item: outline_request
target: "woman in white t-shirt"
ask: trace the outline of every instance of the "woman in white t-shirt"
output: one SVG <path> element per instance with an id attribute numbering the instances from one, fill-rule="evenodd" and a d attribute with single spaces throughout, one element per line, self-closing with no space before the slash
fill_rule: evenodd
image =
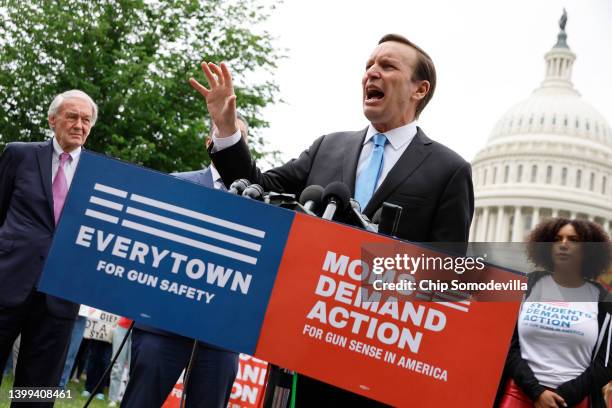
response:
<path id="1" fill-rule="evenodd" d="M 537 267 L 545 270 L 530 273 L 526 299 L 522 305 L 504 371 L 506 381 L 499 408 L 518 408 L 605 407 L 601 388 L 612 379 L 612 365 L 608 365 L 610 352 L 610 302 L 607 291 L 594 280 L 610 266 L 610 239 L 606 232 L 597 224 L 588 221 L 553 218 L 539 224 L 530 235 L 528 241 L 528 256 Z"/>

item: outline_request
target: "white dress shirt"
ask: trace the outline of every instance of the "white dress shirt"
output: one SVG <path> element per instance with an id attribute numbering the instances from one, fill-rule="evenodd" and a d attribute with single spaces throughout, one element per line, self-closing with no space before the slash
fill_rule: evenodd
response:
<path id="1" fill-rule="evenodd" d="M 378 189 L 390 171 L 397 162 L 417 133 L 417 129 L 416 120 L 408 124 L 391 130 L 384 133 L 388 141 L 385 145 L 384 151 L 382 168 L 375 189 Z M 356 175 L 358 179 L 361 172 L 367 165 L 370 156 L 375 146 L 373 139 L 374 135 L 381 133 L 370 124 L 365 137 L 358 162 Z"/>
<path id="2" fill-rule="evenodd" d="M 388 131 L 384 133 L 388 141 L 385 146 L 384 152 L 383 167 L 376 186 L 377 190 L 391 169 L 397 162 L 417 133 L 417 127 L 416 120 L 403 126 Z M 366 165 L 369 158 L 374 148 L 373 136 L 378 133 L 381 133 L 370 124 L 365 137 L 359 158 L 357 168 L 357 179 Z M 238 131 L 231 136 L 223 138 L 219 138 L 213 135 L 213 152 L 218 152 L 234 145 L 240 140 L 241 135 Z M 214 171 L 213 175 L 218 174 L 213 166 Z"/>
<path id="3" fill-rule="evenodd" d="M 78 164 L 82 148 L 78 146 L 78 148 L 69 153 L 71 159 L 67 161 L 64 165 L 64 173 L 66 177 L 67 186 L 70 187 L 76 168 Z M 55 138 L 53 138 L 52 170 L 52 183 L 57 173 L 59 167 L 60 161 L 59 157 L 64 151 Z"/>
<path id="4" fill-rule="evenodd" d="M 214 189 L 224 190 L 228 190 L 225 186 L 219 173 L 212 163 L 211 163 L 210 167 L 209 167 L 211 171 L 211 175 L 213 180 L 214 185 Z"/>

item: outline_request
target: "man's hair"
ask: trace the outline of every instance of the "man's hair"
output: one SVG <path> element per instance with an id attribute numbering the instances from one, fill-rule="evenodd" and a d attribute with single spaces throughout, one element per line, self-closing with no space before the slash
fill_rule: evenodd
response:
<path id="1" fill-rule="evenodd" d="M 581 272 L 584 279 L 593 279 L 607 271 L 610 265 L 611 255 L 610 238 L 603 228 L 598 224 L 587 220 L 569 219 L 560 217 L 547 219 L 536 226 L 527 239 L 527 254 L 529 259 L 537 266 L 542 267 L 551 272 L 553 271 L 552 244 L 555 240 L 558 233 L 563 227 L 569 224 L 573 226 L 579 238 L 579 242 L 588 244 L 582 246 L 583 255 L 582 268 Z"/>
<path id="2" fill-rule="evenodd" d="M 415 114 L 417 118 L 432 98 L 436 87 L 436 72 L 434 64 L 430 56 L 421 48 L 406 38 L 398 34 L 386 34 L 379 40 L 378 44 L 391 41 L 401 43 L 409 46 L 417 51 L 417 60 L 411 80 L 414 81 L 419 81 L 426 80 L 431 84 L 428 92 L 423 99 L 420 100 L 417 105 Z"/>
<path id="3" fill-rule="evenodd" d="M 51 103 L 48 110 L 48 117 L 55 116 L 64 102 L 69 99 L 76 98 L 82 99 L 86 101 L 91 105 L 92 111 L 92 121 L 91 126 L 93 127 L 96 122 L 98 114 L 98 108 L 96 104 L 91 97 L 81 90 L 74 89 L 72 90 L 66 91 L 56 96 Z"/>

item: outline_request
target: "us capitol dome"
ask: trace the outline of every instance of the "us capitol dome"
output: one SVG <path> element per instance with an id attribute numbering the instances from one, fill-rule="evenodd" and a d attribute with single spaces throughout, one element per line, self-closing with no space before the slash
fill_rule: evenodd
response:
<path id="1" fill-rule="evenodd" d="M 572 69 L 576 56 L 568 46 L 565 28 L 567 17 L 565 11 L 559 23 L 560 29 L 557 42 L 545 56 L 545 77 L 540 86 L 525 100 L 515 105 L 501 117 L 491 132 L 486 145 L 475 157 L 472 163 L 475 194 L 475 212 L 470 233 L 470 242 L 520 242 L 537 223 L 545 218 L 558 216 L 586 219 L 599 223 L 609 232 L 612 219 L 612 131 L 607 121 L 593 106 L 583 99 L 571 81 Z"/>

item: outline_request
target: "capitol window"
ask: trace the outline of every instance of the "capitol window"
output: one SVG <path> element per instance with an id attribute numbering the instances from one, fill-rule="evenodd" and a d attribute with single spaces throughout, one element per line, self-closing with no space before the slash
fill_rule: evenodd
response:
<path id="1" fill-rule="evenodd" d="M 606 194 L 607 177 L 605 175 L 602 179 L 602 185 L 601 192 L 602 194 Z"/>
<path id="2" fill-rule="evenodd" d="M 581 170 L 577 170 L 576 177 L 576 188 L 580 188 L 581 186 L 581 180 L 582 172 Z"/>
<path id="3" fill-rule="evenodd" d="M 516 181 L 519 182 L 521 182 L 522 176 L 523 166 L 522 164 L 518 166 L 517 173 L 517 177 Z"/>
<path id="4" fill-rule="evenodd" d="M 567 183 L 567 167 L 563 167 L 562 170 L 561 179 L 561 183 L 564 187 Z"/>
<path id="5" fill-rule="evenodd" d="M 550 166 L 547 166 L 546 179 L 546 184 L 550 184 L 552 180 L 552 166 L 548 165 Z"/>
<path id="6" fill-rule="evenodd" d="M 504 183 L 507 183 L 509 180 L 509 176 L 510 166 L 508 165 L 506 165 L 504 169 Z"/>
<path id="7" fill-rule="evenodd" d="M 533 165 L 531 171 L 531 182 L 534 183 L 536 182 L 537 178 L 537 165 Z"/>
<path id="8" fill-rule="evenodd" d="M 595 177 L 595 173 L 593 172 L 591 172 L 590 177 L 589 189 L 592 191 L 594 190 Z"/>

